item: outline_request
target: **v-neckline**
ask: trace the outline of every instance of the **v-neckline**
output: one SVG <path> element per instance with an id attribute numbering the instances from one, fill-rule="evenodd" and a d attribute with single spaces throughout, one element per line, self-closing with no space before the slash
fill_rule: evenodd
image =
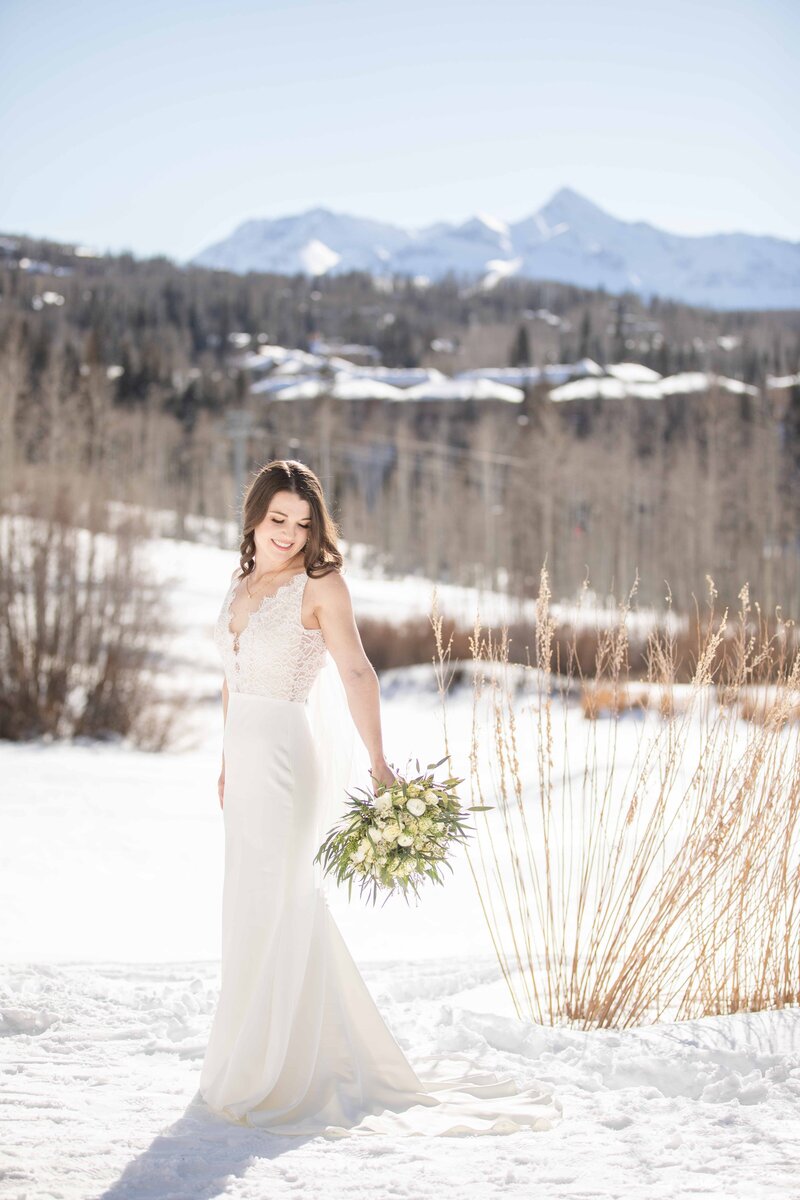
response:
<path id="1" fill-rule="evenodd" d="M 243 629 L 237 632 L 232 630 L 230 626 L 233 605 L 236 598 L 236 589 L 241 580 L 233 579 L 231 586 L 231 590 L 226 612 L 228 634 L 234 638 L 234 651 L 238 652 L 238 642 L 250 626 L 253 617 L 259 614 L 265 603 L 276 598 L 281 591 L 293 585 L 296 579 L 307 573 L 305 569 L 296 572 L 286 583 L 280 585 L 274 593 L 263 596 L 255 609 L 249 611 L 248 619 Z"/>

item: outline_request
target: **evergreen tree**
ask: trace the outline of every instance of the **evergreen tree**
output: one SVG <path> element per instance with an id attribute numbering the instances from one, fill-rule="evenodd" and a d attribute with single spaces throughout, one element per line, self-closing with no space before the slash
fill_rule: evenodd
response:
<path id="1" fill-rule="evenodd" d="M 578 357 L 583 358 L 589 357 L 591 352 L 592 330 L 590 312 L 588 308 L 584 310 L 581 322 L 579 338 Z"/>
<path id="2" fill-rule="evenodd" d="M 530 346 L 529 341 L 527 327 L 521 324 L 518 328 L 516 336 L 510 352 L 509 361 L 509 365 L 513 367 L 531 366 L 531 361 Z"/>

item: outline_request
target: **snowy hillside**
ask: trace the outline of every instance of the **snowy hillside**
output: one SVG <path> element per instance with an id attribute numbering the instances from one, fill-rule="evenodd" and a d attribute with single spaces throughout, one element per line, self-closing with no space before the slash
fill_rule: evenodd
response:
<path id="1" fill-rule="evenodd" d="M 531 1200 L 702 1196 L 708 1200 L 796 1197 L 800 1163 L 800 1010 L 792 1008 L 617 1030 L 543 1026 L 516 1016 L 496 959 L 471 876 L 462 857 L 444 888 L 431 888 L 418 907 L 368 908 L 342 891 L 334 899 L 334 916 L 384 1017 L 413 1063 L 439 1054 L 453 1061 L 453 1074 L 474 1067 L 547 1084 L 563 1104 L 563 1119 L 553 1131 L 503 1136 L 349 1140 L 284 1138 L 221 1123 L 193 1103 L 219 984 L 222 823 L 216 792 L 221 749 L 220 663 L 210 635 L 236 556 L 215 547 L 163 539 L 151 543 L 153 560 L 181 625 L 164 668 L 190 695 L 184 742 L 159 755 L 108 743 L 0 744 L 4 804 L 0 808 L 0 1117 L 7 1135 L 0 1143 L 0 1194 L 18 1200 L 195 1200 L 267 1198 L 441 1200 Z M 410 751 L 438 757 L 442 738 L 438 695 L 412 668 L 384 680 L 382 705 L 387 756 L 402 765 Z M 369 580 L 354 567 L 350 584 L 358 615 L 425 612 L 432 596 L 430 580 Z M 470 690 L 455 694 L 447 712 L 453 761 L 467 762 L 472 712 Z M 440 589 L 443 611 L 468 617 L 478 596 L 461 589 Z M 628 754 L 639 734 L 630 722 L 620 730 Z M 482 596 L 481 613 L 499 616 L 503 607 Z M 573 736 L 586 724 L 572 714 Z"/>
<path id="2" fill-rule="evenodd" d="M 364 269 L 376 275 L 394 273 L 437 280 L 450 271 L 467 278 L 479 278 L 487 288 L 508 276 L 552 280 L 619 293 L 628 290 L 721 309 L 775 309 L 800 307 L 800 244 L 771 237 L 736 233 L 689 237 L 668 233 L 645 222 L 622 222 L 569 188 L 562 188 L 536 213 L 511 225 L 484 212 L 459 225 L 442 222 L 414 231 L 317 207 L 295 216 L 248 221 L 223 240 L 202 251 L 192 260 L 195 264 L 237 272 L 264 271 L 318 275 Z"/>
<path id="3" fill-rule="evenodd" d="M 380 273 L 412 236 L 396 227 L 370 220 L 339 214 L 317 207 L 297 216 L 289 216 L 273 220 L 251 220 L 240 225 L 230 237 L 207 248 L 192 260 L 195 264 L 243 273 L 254 271 L 290 274 L 300 272 L 310 275 L 319 275 L 337 271 L 362 270 Z"/>

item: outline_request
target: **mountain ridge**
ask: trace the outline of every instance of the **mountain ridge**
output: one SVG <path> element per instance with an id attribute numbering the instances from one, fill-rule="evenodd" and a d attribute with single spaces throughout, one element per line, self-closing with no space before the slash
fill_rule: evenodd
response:
<path id="1" fill-rule="evenodd" d="M 379 276 L 397 274 L 434 281 L 450 273 L 488 289 L 506 278 L 545 279 L 618 294 L 626 291 L 720 309 L 800 309 L 800 242 L 741 232 L 689 235 L 671 233 L 645 221 L 623 222 L 574 189 L 564 186 L 531 215 L 510 223 L 482 210 L 460 223 L 442 221 L 412 229 L 319 206 L 277 218 L 251 218 L 237 226 L 230 236 L 203 249 L 188 264 L 243 273 L 254 271 L 315 276 L 361 270 Z"/>

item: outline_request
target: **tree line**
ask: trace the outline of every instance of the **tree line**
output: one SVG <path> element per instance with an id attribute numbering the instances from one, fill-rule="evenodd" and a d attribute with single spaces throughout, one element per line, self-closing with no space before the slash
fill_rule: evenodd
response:
<path id="1" fill-rule="evenodd" d="M 4 239 L 0 260 L 0 465 L 3 494 L 52 469 L 101 481 L 109 497 L 175 510 L 177 533 L 187 515 L 237 518 L 238 500 L 229 418 L 236 411 L 250 414 L 244 461 L 253 469 L 273 456 L 302 457 L 322 474 L 346 538 L 366 542 L 384 565 L 445 580 L 503 587 L 521 598 L 532 595 L 545 556 L 556 596 L 572 594 L 587 572 L 597 593 L 625 591 L 638 571 L 640 601 L 662 604 L 667 588 L 676 606 L 687 610 L 712 576 L 723 600 L 733 604 L 745 579 L 766 609 L 781 603 L 785 617 L 800 609 L 800 389 L 766 387 L 766 375 L 796 372 L 800 355 L 800 313 L 725 314 L 558 285 L 511 280 L 483 293 L 451 279 L 423 288 L 399 279 L 390 290 L 360 273 L 321 279 L 223 273 L 123 255 L 86 258 L 49 243 Z M 302 348 L 320 336 L 376 346 L 385 364 L 463 368 L 572 360 L 584 354 L 602 363 L 631 359 L 663 373 L 706 368 L 756 383 L 760 393 L 736 395 L 717 387 L 658 400 L 599 399 L 553 404 L 542 385 L 526 389 L 524 403 L 341 401 L 324 395 L 313 401 L 283 402 L 249 394 L 251 375 L 235 362 L 231 333 Z M 47 269 L 20 268 L 23 254 Z M 436 340 L 450 345 L 443 353 L 430 348 Z"/>

